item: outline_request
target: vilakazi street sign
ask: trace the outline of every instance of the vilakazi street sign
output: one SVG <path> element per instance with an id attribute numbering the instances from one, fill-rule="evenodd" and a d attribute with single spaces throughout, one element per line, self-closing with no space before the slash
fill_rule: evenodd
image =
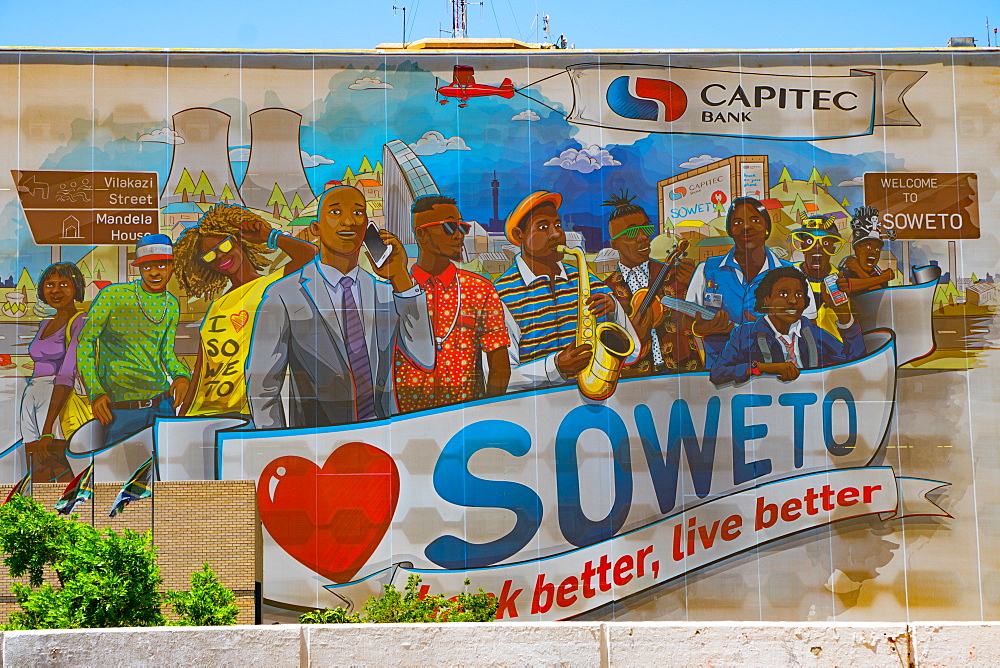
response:
<path id="1" fill-rule="evenodd" d="M 159 191 L 157 172 L 30 170 L 12 170 L 17 193 L 36 244 L 43 245 L 131 245 L 144 235 L 158 232 L 160 213 L 158 206 Z"/>

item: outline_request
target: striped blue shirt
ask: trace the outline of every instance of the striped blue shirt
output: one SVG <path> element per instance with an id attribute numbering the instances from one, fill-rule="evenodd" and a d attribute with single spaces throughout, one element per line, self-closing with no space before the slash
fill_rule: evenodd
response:
<path id="1" fill-rule="evenodd" d="M 519 266 L 520 262 L 516 262 L 494 282 L 501 300 L 515 320 L 520 329 L 520 340 L 511 342 L 518 347 L 518 358 L 521 363 L 534 361 L 561 350 L 575 341 L 578 311 L 579 272 L 575 267 L 563 264 L 563 274 L 552 279 L 547 276 L 536 277 L 526 285 Z M 611 295 L 610 289 L 591 273 L 590 278 L 591 292 Z M 602 317 L 599 322 L 615 321 L 614 317 Z"/>

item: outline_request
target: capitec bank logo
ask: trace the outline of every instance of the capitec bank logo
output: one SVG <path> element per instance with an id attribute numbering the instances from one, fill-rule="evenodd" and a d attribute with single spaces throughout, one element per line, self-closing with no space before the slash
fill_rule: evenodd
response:
<path id="1" fill-rule="evenodd" d="M 612 81 L 607 90 L 607 102 L 613 112 L 624 118 L 664 122 L 671 122 L 680 118 L 687 109 L 687 96 L 682 88 L 676 84 L 667 80 L 628 76 L 620 76 Z"/>
<path id="2" fill-rule="evenodd" d="M 678 186 L 669 193 L 670 200 L 678 200 L 682 198 L 687 195 L 687 189 L 682 186 Z"/>

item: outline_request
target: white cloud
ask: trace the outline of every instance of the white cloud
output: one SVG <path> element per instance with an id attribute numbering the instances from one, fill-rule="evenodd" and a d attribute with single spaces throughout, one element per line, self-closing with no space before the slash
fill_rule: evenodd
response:
<path id="1" fill-rule="evenodd" d="M 513 121 L 536 121 L 540 120 L 540 116 L 534 111 L 530 109 L 527 109 L 515 115 L 510 119 Z"/>
<path id="2" fill-rule="evenodd" d="M 863 187 L 863 176 L 857 176 L 850 180 L 841 181 L 838 185 L 838 187 Z"/>
<path id="3" fill-rule="evenodd" d="M 307 151 L 301 149 L 301 156 L 304 168 L 308 168 L 315 167 L 319 165 L 326 165 L 333 164 L 334 160 L 330 159 L 318 154 L 314 155 L 310 155 Z"/>
<path id="4" fill-rule="evenodd" d="M 427 156 L 436 154 L 451 150 L 471 150 L 460 136 L 454 136 L 446 139 L 441 132 L 432 130 L 424 133 L 418 141 L 409 145 L 418 156 Z"/>
<path id="5" fill-rule="evenodd" d="M 248 162 L 250 154 L 250 148 L 246 147 L 237 147 L 229 149 L 229 157 L 231 162 Z"/>
<path id="6" fill-rule="evenodd" d="M 175 131 L 169 127 L 155 129 L 148 133 L 140 135 L 138 142 L 147 142 L 171 144 L 182 144 L 186 141 Z"/>
<path id="7" fill-rule="evenodd" d="M 358 79 L 347 87 L 352 90 L 394 89 L 392 85 L 386 82 L 381 81 L 380 78 L 364 77 Z"/>
<path id="8" fill-rule="evenodd" d="M 701 155 L 689 158 L 688 161 L 681 163 L 679 167 L 691 169 L 700 167 L 721 160 L 721 158 L 717 158 L 707 154 L 703 154 Z"/>
<path id="9" fill-rule="evenodd" d="M 598 146 L 592 145 L 584 149 L 579 150 L 571 148 L 562 151 L 559 155 L 545 162 L 542 166 L 554 166 L 573 171 L 577 171 L 584 174 L 590 173 L 606 166 L 617 166 L 622 164 L 613 157 L 609 151 Z"/>

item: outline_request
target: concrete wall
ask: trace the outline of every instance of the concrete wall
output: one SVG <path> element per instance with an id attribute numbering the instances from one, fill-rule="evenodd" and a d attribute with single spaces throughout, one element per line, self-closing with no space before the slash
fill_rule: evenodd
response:
<path id="1" fill-rule="evenodd" d="M 306 625 L 245 626 L 222 628 L 178 628 L 6 632 L 2 637 L 3 666 L 33 666 L 242 665 L 293 666 L 384 665 L 694 665 L 919 666 L 1000 664 L 1000 624 L 979 623 L 901 624 L 858 623 L 762 624 L 710 623 L 555 623 L 538 623 L 310 626 Z"/>
<path id="2" fill-rule="evenodd" d="M 94 500 L 78 507 L 78 520 L 92 525 L 99 529 L 110 528 L 120 533 L 125 527 L 137 532 L 152 531 L 164 590 L 187 590 L 190 586 L 190 576 L 207 561 L 223 585 L 234 591 L 240 611 L 237 622 L 252 625 L 255 619 L 254 582 L 260 580 L 260 541 L 254 481 L 191 481 L 187 482 L 156 482 L 154 492 L 156 498 L 134 501 L 113 519 L 107 516 L 122 483 L 96 483 Z M 11 579 L 6 568 L 0 568 L 0 622 L 6 622 L 8 614 L 19 609 L 11 592 Z M 65 488 L 65 484 L 34 484 L 34 498 L 51 510 Z M 0 485 L 1 500 L 9 491 L 11 485 Z"/>

